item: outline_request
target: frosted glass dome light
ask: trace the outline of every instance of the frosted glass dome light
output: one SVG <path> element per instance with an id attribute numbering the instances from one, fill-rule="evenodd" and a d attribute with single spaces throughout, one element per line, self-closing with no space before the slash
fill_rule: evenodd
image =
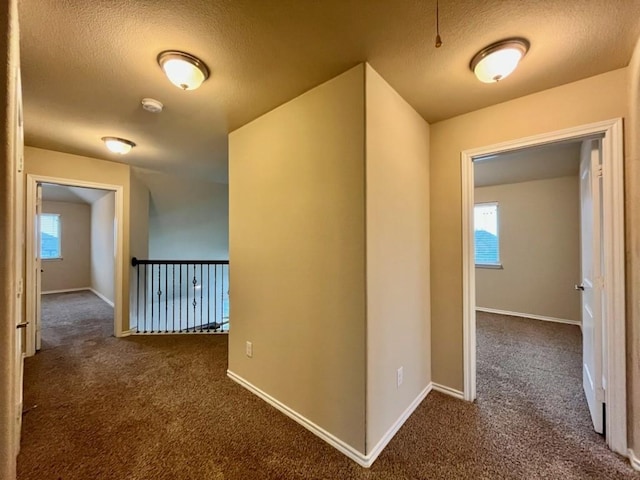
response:
<path id="1" fill-rule="evenodd" d="M 102 137 L 102 140 L 105 144 L 106 148 L 112 152 L 117 154 L 124 155 L 130 152 L 132 148 L 137 145 L 132 141 L 116 137 Z"/>
<path id="2" fill-rule="evenodd" d="M 176 51 L 164 51 L 159 54 L 157 60 L 160 66 L 169 80 L 175 85 L 183 90 L 192 90 L 198 88 L 209 76 L 209 71 L 206 65 L 201 60 L 194 56 L 184 52 Z"/>
<path id="3" fill-rule="evenodd" d="M 529 48 L 529 42 L 524 39 L 507 39 L 493 44 L 483 49 L 474 56 L 470 63 L 470 67 L 480 81 L 486 83 L 494 83 L 504 79 L 512 73 L 517 67 L 520 61 L 525 55 Z"/>

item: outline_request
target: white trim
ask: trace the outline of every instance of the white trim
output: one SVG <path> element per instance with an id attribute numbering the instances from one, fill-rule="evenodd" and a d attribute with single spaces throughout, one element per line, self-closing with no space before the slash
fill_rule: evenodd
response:
<path id="1" fill-rule="evenodd" d="M 462 224 L 463 302 L 463 385 L 464 399 L 472 402 L 476 397 L 476 321 L 474 308 L 476 304 L 475 297 L 475 259 L 474 244 L 472 240 L 475 202 L 474 197 L 474 171 L 471 157 L 462 152 L 462 180 Z"/>
<path id="2" fill-rule="evenodd" d="M 27 340 L 27 354 L 30 356 L 35 354 L 35 339 L 36 335 L 35 328 L 35 263 L 34 254 L 35 231 L 34 227 L 36 195 L 36 188 L 38 183 L 50 183 L 71 186 L 108 190 L 115 192 L 114 224 L 115 228 L 115 240 L 114 276 L 114 335 L 120 338 L 123 334 L 123 303 L 122 299 L 123 289 L 124 267 L 125 262 L 124 257 L 124 185 L 105 184 L 81 180 L 46 176 L 35 174 L 27 174 L 26 182 L 27 186 L 26 259 L 26 300 L 28 325 L 26 334 Z"/>
<path id="3" fill-rule="evenodd" d="M 106 303 L 110 305 L 112 307 L 114 307 L 114 302 L 110 300 L 105 296 L 99 292 L 92 288 L 89 288 L 90 291 Z"/>
<path id="4" fill-rule="evenodd" d="M 36 288 L 36 274 L 35 276 L 36 261 L 34 255 L 36 249 L 35 240 L 35 229 L 36 207 L 37 202 L 36 195 L 36 184 L 27 180 L 26 189 L 25 253 L 26 257 L 25 268 L 25 291 L 24 293 L 26 305 L 25 312 L 25 319 L 28 323 L 25 336 L 26 341 L 25 350 L 27 356 L 31 356 L 35 354 L 36 350 L 36 330 L 35 332 L 36 302 L 35 294 Z"/>
<path id="5" fill-rule="evenodd" d="M 581 322 L 576 320 L 566 319 L 559 318 L 555 317 L 544 316 L 532 314 L 507 311 L 495 309 L 480 307 L 476 307 L 476 311 L 495 314 L 519 317 L 529 319 L 566 324 L 581 326 Z"/>
<path id="6" fill-rule="evenodd" d="M 55 290 L 43 291 L 42 290 L 41 295 L 45 295 L 63 293 L 68 293 L 82 291 L 87 291 L 92 289 L 89 287 L 81 287 L 79 288 L 61 289 Z"/>
<path id="7" fill-rule="evenodd" d="M 367 456 L 360 452 L 317 425 L 308 419 L 258 388 L 240 376 L 227 369 L 227 376 L 234 381 L 262 399 L 317 436 L 363 467 L 369 467 L 372 463 Z"/>
<path id="8" fill-rule="evenodd" d="M 461 152 L 462 188 L 463 330 L 464 392 L 466 400 L 472 401 L 476 398 L 475 295 L 475 267 L 473 263 L 472 218 L 474 194 L 473 158 L 493 155 L 523 148 L 596 135 L 602 136 L 603 168 L 603 196 L 605 271 L 611 273 L 605 277 L 604 291 L 608 293 L 606 297 L 607 381 L 608 387 L 605 393 L 605 401 L 607 405 L 607 443 L 612 450 L 623 455 L 627 455 L 627 445 L 625 316 L 625 285 L 624 234 L 623 125 L 621 117 L 609 120 L 468 150 Z"/>
<path id="9" fill-rule="evenodd" d="M 628 457 L 631 465 L 635 470 L 640 471 L 640 458 L 638 458 L 635 454 L 632 449 L 628 449 Z"/>
<path id="10" fill-rule="evenodd" d="M 463 392 L 444 385 L 439 384 L 435 383 L 432 383 L 432 389 L 439 392 L 461 400 L 466 400 Z"/>
<path id="11" fill-rule="evenodd" d="M 367 462 L 366 467 L 370 467 L 403 425 L 430 392 L 434 385 L 430 382 L 418 395 L 388 430 L 370 452 L 364 457 Z"/>

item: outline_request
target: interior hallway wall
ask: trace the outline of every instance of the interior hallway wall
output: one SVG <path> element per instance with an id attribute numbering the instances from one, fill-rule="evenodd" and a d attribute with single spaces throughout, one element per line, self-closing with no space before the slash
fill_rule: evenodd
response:
<path id="1" fill-rule="evenodd" d="M 114 300 L 115 278 L 115 192 L 110 192 L 91 204 L 91 288 L 113 305 Z"/>
<path id="2" fill-rule="evenodd" d="M 229 141 L 230 227 L 230 290 L 232 326 L 229 336 L 229 370 L 328 432 L 358 452 L 365 453 L 365 185 L 364 65 L 359 66 L 307 92 L 231 133 Z M 245 341 L 253 341 L 253 358 L 245 354 Z"/>
<path id="3" fill-rule="evenodd" d="M 628 109 L 628 70 L 623 68 L 479 110 L 431 125 L 431 268 L 432 328 L 432 372 L 434 381 L 460 391 L 463 387 L 463 335 L 461 163 L 459 154 L 465 150 L 486 146 L 501 142 L 619 117 L 626 117 Z"/>
<path id="4" fill-rule="evenodd" d="M 127 273 L 131 270 L 130 243 L 130 166 L 125 164 L 96 159 L 88 157 L 58 152 L 32 147 L 25 147 L 25 173 L 29 174 L 121 186 L 123 193 L 123 249 L 122 270 L 124 274 L 122 280 L 122 290 L 119 295 L 122 300 L 122 322 L 124 331 L 129 330 L 129 283 L 130 277 Z"/>
<path id="5" fill-rule="evenodd" d="M 366 69 L 366 212 L 367 292 L 367 453 L 369 454 L 412 403 L 423 394 L 431 381 L 429 254 L 429 125 L 380 75 L 367 64 Z M 397 386 L 397 369 L 403 367 L 403 385 Z"/>
<path id="6" fill-rule="evenodd" d="M 17 395 L 15 378 L 16 360 L 16 335 L 15 331 L 17 308 L 16 296 L 17 288 L 15 267 L 17 255 L 23 254 L 23 249 L 16 243 L 16 173 L 17 167 L 15 158 L 17 122 L 13 114 L 18 100 L 16 96 L 16 70 L 19 66 L 19 41 L 18 4 L 17 0 L 8 0 L 0 4 L 0 84 L 4 85 L 0 92 L 0 148 L 0 219 L 0 241 L 4 254 L 0 255 L 0 478 L 7 480 L 15 480 L 16 470 L 16 419 L 21 413 L 16 402 Z"/>
<path id="7" fill-rule="evenodd" d="M 626 262 L 627 348 L 627 383 L 629 442 L 636 456 L 636 468 L 640 470 L 640 39 L 638 39 L 628 72 L 629 114 L 629 121 L 625 128 L 625 136 L 628 142 L 627 156 L 625 166 Z"/>
<path id="8" fill-rule="evenodd" d="M 41 288 L 43 293 L 51 291 L 84 288 L 90 288 L 91 282 L 91 206 L 87 204 L 43 200 L 42 207 L 42 213 L 52 213 L 60 215 L 61 237 L 61 259 L 42 260 L 42 283 Z"/>

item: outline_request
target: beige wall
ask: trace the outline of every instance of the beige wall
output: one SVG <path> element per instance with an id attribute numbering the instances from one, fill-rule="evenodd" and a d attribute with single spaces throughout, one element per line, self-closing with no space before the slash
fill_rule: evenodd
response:
<path id="1" fill-rule="evenodd" d="M 91 243 L 91 288 L 113 304 L 114 300 L 115 276 L 115 241 L 114 230 L 115 208 L 115 192 L 109 192 L 91 205 L 91 227 L 90 231 Z"/>
<path id="2" fill-rule="evenodd" d="M 11 480 L 15 478 L 16 462 L 16 452 L 14 448 L 14 422 L 16 410 L 14 382 L 16 354 L 16 318 L 16 290 L 15 259 L 19 250 L 16 244 L 15 230 L 16 190 L 16 167 L 14 154 L 16 131 L 16 123 L 12 113 L 16 104 L 15 87 L 15 70 L 19 64 L 19 54 L 18 9 L 16 0 L 11 0 L 0 3 L 0 76 L 3 87 L 0 92 L 0 125 L 2 140 L 0 144 L 0 230 L 0 243 L 3 253 L 0 257 L 0 479 Z"/>
<path id="3" fill-rule="evenodd" d="M 333 80 L 313 89 L 230 134 L 229 179 L 230 313 L 234 322 L 229 335 L 229 370 L 245 379 L 360 452 L 365 452 L 365 277 L 364 128 L 364 68 L 361 64 Z M 253 359 L 245 355 L 245 341 L 253 341 Z"/>
<path id="4" fill-rule="evenodd" d="M 581 297 L 573 286 L 580 282 L 580 209 L 578 176 L 573 176 L 511 184 L 475 188 L 475 203 L 499 202 L 499 238 L 502 269 L 476 268 L 476 306 L 480 307 L 577 321 L 581 320 Z"/>
<path id="5" fill-rule="evenodd" d="M 627 69 L 621 69 L 520 98 L 437 123 L 431 126 L 431 147 L 430 151 L 431 179 L 431 229 L 432 367 L 433 381 L 461 391 L 463 384 L 462 285 L 461 190 L 461 174 L 460 151 L 490 145 L 500 142 L 627 115 Z"/>
<path id="6" fill-rule="evenodd" d="M 627 354 L 628 382 L 627 387 L 628 409 L 628 418 L 630 447 L 634 449 L 636 457 L 640 459 L 640 38 L 637 44 L 628 70 L 629 118 L 625 133 L 628 145 L 625 169 L 626 237 L 627 313 Z"/>
<path id="7" fill-rule="evenodd" d="M 130 182 L 131 191 L 130 196 L 130 255 L 139 259 L 149 259 L 149 190 L 145 183 L 141 180 L 135 170 L 137 170 L 132 168 Z M 130 326 L 136 326 L 137 305 L 136 300 L 136 289 L 130 296 Z M 130 268 L 130 284 L 134 289 L 140 288 L 137 284 L 137 272 L 135 268 Z"/>
<path id="8" fill-rule="evenodd" d="M 61 249 L 62 259 L 48 260 L 42 260 L 42 292 L 82 288 L 89 288 L 91 284 L 91 208 L 88 204 L 51 201 L 43 201 L 42 213 L 55 213 L 60 215 L 61 227 Z"/>
<path id="9" fill-rule="evenodd" d="M 154 259 L 170 259 L 189 260 L 193 259 L 228 260 L 229 241 L 228 237 L 229 221 L 228 208 L 229 188 L 228 184 L 217 183 L 191 177 L 185 177 L 147 170 L 137 169 L 137 174 L 149 190 L 148 222 L 149 256 Z"/>
<path id="10" fill-rule="evenodd" d="M 138 174 L 132 168 L 130 183 L 131 188 L 130 205 L 130 250 L 131 256 L 143 259 L 149 258 L 148 254 L 149 248 L 149 190 L 145 183 L 141 180 Z"/>
<path id="11" fill-rule="evenodd" d="M 429 125 L 367 64 L 366 73 L 366 188 L 367 282 L 367 454 L 371 451 L 387 431 L 430 382 L 429 261 Z M 404 377 L 403 384 L 398 388 L 395 380 L 398 367 L 403 367 Z"/>
<path id="12" fill-rule="evenodd" d="M 123 190 L 123 208 L 124 212 L 123 223 L 123 283 L 121 295 L 123 308 L 122 313 L 123 329 L 127 331 L 129 323 L 129 311 L 126 307 L 129 303 L 129 284 L 130 254 L 129 242 L 130 234 L 129 228 L 130 194 L 130 169 L 128 165 L 75 155 L 52 151 L 31 147 L 25 147 L 25 172 L 28 174 L 122 186 Z"/>

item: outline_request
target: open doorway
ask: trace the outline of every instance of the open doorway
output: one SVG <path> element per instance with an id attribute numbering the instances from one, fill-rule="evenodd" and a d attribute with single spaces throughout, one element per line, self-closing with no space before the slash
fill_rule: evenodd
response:
<path id="1" fill-rule="evenodd" d="M 597 170 L 600 157 L 600 139 L 579 139 L 528 148 L 474 159 L 474 218 L 476 310 L 477 400 L 489 409 L 509 408 L 511 418 L 519 417 L 531 428 L 541 431 L 556 428 L 594 447 L 603 442 L 591 432 L 604 433 L 603 403 L 594 393 L 603 387 L 593 384 L 603 377 L 600 364 L 596 375 L 594 348 L 584 349 L 596 342 L 594 319 L 587 319 L 582 330 L 583 304 L 594 298 L 597 285 L 583 286 L 583 278 L 591 278 L 594 231 L 600 222 L 592 222 L 591 182 L 600 180 L 591 176 L 591 148 L 596 141 L 593 170 Z M 584 311 L 598 314 L 590 304 Z"/>
<path id="2" fill-rule="evenodd" d="M 114 242 L 115 192 L 109 190 L 77 187 L 48 183 L 38 185 L 40 199 L 36 235 L 37 250 L 40 258 L 40 321 L 36 326 L 36 350 L 52 348 L 73 342 L 77 338 L 112 336 L 114 326 L 113 306 L 115 283 L 115 246 Z"/>
<path id="3" fill-rule="evenodd" d="M 586 294 L 581 294 L 581 319 L 585 349 L 577 349 L 582 370 L 588 371 L 592 377 L 584 374 L 584 391 L 588 401 L 594 428 L 598 432 L 598 422 L 604 419 L 596 407 L 606 405 L 607 416 L 606 423 L 600 426 L 606 438 L 607 445 L 614 451 L 626 456 L 626 397 L 624 291 L 624 251 L 622 165 L 622 120 L 608 121 L 463 152 L 461 156 L 462 163 L 463 225 L 464 353 L 465 399 L 476 400 L 476 342 L 477 338 L 476 297 L 477 282 L 475 264 L 474 213 L 476 203 L 474 185 L 474 163 L 491 157 L 560 142 L 581 144 L 581 159 L 589 158 L 588 172 L 595 175 L 595 181 L 589 183 L 597 186 L 599 192 L 592 192 L 593 214 L 589 222 L 601 224 L 592 232 L 602 258 L 597 262 L 601 270 L 588 272 L 585 277 L 584 259 L 580 259 L 581 271 L 576 284 L 579 289 L 585 285 L 585 278 L 589 277 L 593 285 L 600 284 L 597 303 L 591 303 L 588 311 L 601 313 L 602 326 L 599 335 L 594 336 L 592 323 L 588 328 L 583 316 Z M 576 311 L 574 304 L 572 309 L 554 315 L 550 313 L 538 314 L 544 320 L 571 320 Z M 568 255 L 574 256 L 581 250 L 578 244 Z M 597 345 L 597 351 L 588 351 L 586 345 Z M 528 313 L 504 309 L 503 313 Z M 581 225 L 588 223 L 582 212 Z M 561 328 L 572 328 L 559 323 L 554 323 Z M 534 286 L 531 280 L 524 285 Z M 601 192 L 601 202 L 596 196 Z M 541 237 L 534 242 L 544 242 Z M 589 399 L 589 389 L 593 397 Z M 499 311 L 490 314 L 500 315 Z M 602 139 L 593 142 L 587 140 Z"/>
<path id="4" fill-rule="evenodd" d="M 122 337 L 122 283 L 124 266 L 123 247 L 123 187 L 69 179 L 31 175 L 27 175 L 26 270 L 26 298 L 27 318 L 33 319 L 26 327 L 26 356 L 32 356 L 41 346 L 42 325 L 42 301 L 44 297 L 52 310 L 56 310 L 65 318 L 58 329 L 61 333 L 52 337 L 53 342 L 60 341 L 60 335 L 69 335 L 74 323 L 73 310 L 64 305 L 66 301 L 74 300 L 76 309 L 96 307 L 101 312 L 98 317 L 107 315 L 113 320 L 105 326 L 104 318 L 99 322 L 104 331 Z M 43 232 L 45 236 L 40 235 L 42 219 L 48 222 Z M 62 197 L 68 200 L 75 198 L 74 202 L 61 202 Z M 61 238 L 66 228 L 67 232 L 69 239 Z M 56 244 L 55 235 L 60 236 L 61 244 Z M 45 190 L 48 200 L 42 198 L 43 186 Z M 41 245 L 43 239 L 49 245 Z"/>

